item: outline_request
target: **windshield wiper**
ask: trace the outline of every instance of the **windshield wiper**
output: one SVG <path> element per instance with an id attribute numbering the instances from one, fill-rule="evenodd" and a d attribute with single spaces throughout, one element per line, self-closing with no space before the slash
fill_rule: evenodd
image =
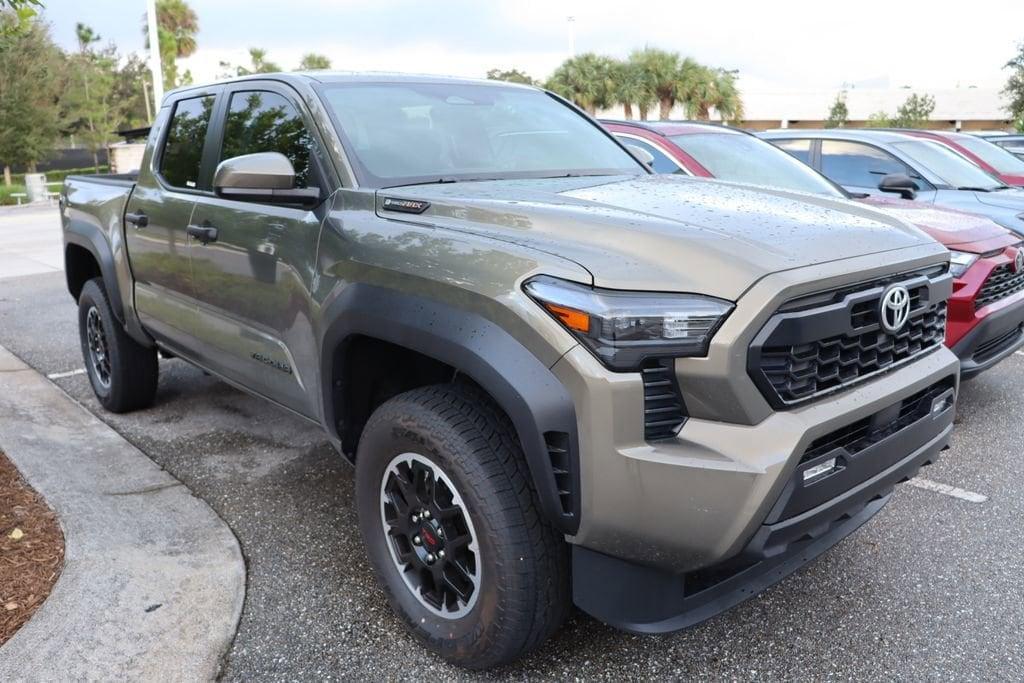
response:
<path id="1" fill-rule="evenodd" d="M 965 186 L 961 186 L 956 188 L 957 190 L 964 191 L 989 192 L 1002 188 L 998 186 L 994 187 L 979 187 Z"/>

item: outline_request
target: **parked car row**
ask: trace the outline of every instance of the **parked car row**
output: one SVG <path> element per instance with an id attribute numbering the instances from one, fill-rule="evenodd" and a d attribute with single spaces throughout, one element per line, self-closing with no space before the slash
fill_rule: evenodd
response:
<path id="1" fill-rule="evenodd" d="M 852 533 L 886 504 L 895 486 L 936 460 L 950 441 L 961 370 L 977 373 L 1020 344 L 1019 238 L 983 218 L 940 212 L 937 200 L 963 194 L 986 199 L 1003 195 L 1002 183 L 933 142 L 885 132 L 885 142 L 810 137 L 790 141 L 829 176 L 832 142 L 848 147 L 839 167 L 856 171 L 830 181 L 753 135 L 702 126 L 608 124 L 629 148 L 581 110 L 549 92 L 514 84 L 421 76 L 313 73 L 259 75 L 172 91 L 160 106 L 138 177 L 68 177 L 60 197 L 67 284 L 79 307 L 79 329 L 88 376 L 100 405 L 115 412 L 143 409 L 157 401 L 160 357 L 177 357 L 321 426 L 341 455 L 355 466 L 355 505 L 367 553 L 392 608 L 426 649 L 471 669 L 502 665 L 541 645 L 576 606 L 606 623 L 636 633 L 661 633 L 699 624 L 778 582 Z M 879 185 L 917 201 L 872 198 Z M 854 178 L 872 191 L 856 195 L 839 186 Z M 995 322 L 1018 327 L 1011 338 L 998 335 Z"/>
<path id="2" fill-rule="evenodd" d="M 883 143 L 898 150 L 902 142 L 893 140 L 895 133 L 867 131 L 797 131 L 764 134 L 775 146 L 747 132 L 725 126 L 692 122 L 645 122 L 604 120 L 602 124 L 624 143 L 639 147 L 652 156 L 652 168 L 663 173 L 679 173 L 853 200 L 909 221 L 951 250 L 951 272 L 956 279 L 948 310 L 946 343 L 961 360 L 961 375 L 965 380 L 994 365 L 1024 345 L 1024 255 L 1019 234 L 1000 227 L 990 219 L 951 208 L 935 208 L 940 200 L 937 189 L 925 197 L 917 182 L 939 165 L 912 166 L 889 154 Z M 965 177 L 981 176 L 977 168 L 935 145 L 910 141 L 910 146 L 931 147 L 930 153 L 952 168 L 946 174 L 959 173 Z M 961 193 L 977 195 L 978 191 L 950 190 L 949 194 L 962 206 Z M 914 131 L 907 136 L 932 139 L 930 133 Z M 905 158 L 927 158 L 925 153 L 910 151 Z M 1019 231 L 1024 233 L 1024 221 L 1014 215 Z"/>

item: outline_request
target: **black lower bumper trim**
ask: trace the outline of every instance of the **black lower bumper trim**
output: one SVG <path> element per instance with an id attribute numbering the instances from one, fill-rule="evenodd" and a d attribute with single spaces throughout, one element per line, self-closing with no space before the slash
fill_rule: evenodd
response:
<path id="1" fill-rule="evenodd" d="M 992 367 L 1024 345 L 1024 300 L 1014 305 L 989 314 L 952 347 L 952 351 L 961 359 L 961 379 L 971 379 L 979 373 Z M 993 341 L 999 343 L 993 346 Z"/>
<path id="2" fill-rule="evenodd" d="M 920 468 L 935 461 L 948 442 L 953 425 L 948 425 L 926 444 L 838 499 L 806 512 L 796 524 L 792 519 L 776 525 L 764 524 L 749 545 L 753 552 L 744 552 L 728 563 L 689 574 L 673 574 L 662 569 L 637 564 L 577 546 L 573 546 L 573 593 L 575 605 L 604 623 L 634 633 L 666 633 L 696 625 L 758 594 L 808 563 L 852 533 L 873 516 L 887 503 L 895 485 L 916 475 Z M 764 554 L 766 542 L 771 539 L 773 546 L 780 536 L 787 539 L 786 548 L 769 557 Z M 788 532 L 800 528 L 800 534 L 795 537 Z"/>

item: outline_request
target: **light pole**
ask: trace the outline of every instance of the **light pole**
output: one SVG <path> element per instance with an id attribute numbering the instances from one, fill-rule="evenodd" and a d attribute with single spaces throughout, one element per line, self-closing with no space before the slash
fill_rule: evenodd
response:
<path id="1" fill-rule="evenodd" d="M 150 47 L 149 64 L 153 82 L 154 111 L 159 111 L 163 96 L 163 83 L 156 9 L 155 0 L 147 0 L 147 26 Z"/>

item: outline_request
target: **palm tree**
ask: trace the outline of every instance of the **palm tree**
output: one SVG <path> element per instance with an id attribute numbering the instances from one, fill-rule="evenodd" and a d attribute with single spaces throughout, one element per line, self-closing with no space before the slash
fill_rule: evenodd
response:
<path id="1" fill-rule="evenodd" d="M 328 70 L 332 67 L 330 59 L 323 55 L 315 53 L 306 53 L 302 58 L 299 65 L 298 70 L 302 71 L 323 70 Z"/>
<path id="2" fill-rule="evenodd" d="M 723 69 L 707 67 L 694 63 L 686 76 L 681 79 L 685 82 L 684 93 L 681 97 L 688 117 L 700 120 L 710 120 L 710 112 L 713 108 L 722 120 L 735 121 L 742 118 L 743 110 L 741 98 L 735 80 L 735 73 Z"/>
<path id="3" fill-rule="evenodd" d="M 648 110 L 655 99 L 645 77 L 645 73 L 639 64 L 632 60 L 624 61 L 615 61 L 613 68 L 614 90 L 614 100 L 623 106 L 625 118 L 633 119 L 633 105 L 636 104 L 640 113 L 641 120 L 646 120 Z"/>
<path id="4" fill-rule="evenodd" d="M 175 87 L 178 83 L 176 59 L 191 56 L 195 51 L 197 46 L 195 37 L 199 30 L 198 17 L 185 0 L 156 0 L 158 41 L 165 87 Z M 144 15 L 142 29 L 145 39 L 145 47 L 149 48 L 148 26 Z"/>
<path id="5" fill-rule="evenodd" d="M 681 60 L 679 53 L 648 47 L 634 52 L 630 55 L 630 61 L 636 64 L 642 74 L 642 78 L 653 97 L 659 104 L 659 112 L 661 120 L 668 120 L 672 109 L 682 94 L 681 69 L 684 63 L 692 60 Z"/>
<path id="6" fill-rule="evenodd" d="M 609 107 L 615 100 L 614 62 L 610 59 L 593 53 L 585 53 L 564 61 L 555 71 L 545 85 L 546 88 L 572 101 L 591 115 L 596 115 L 596 109 Z"/>

